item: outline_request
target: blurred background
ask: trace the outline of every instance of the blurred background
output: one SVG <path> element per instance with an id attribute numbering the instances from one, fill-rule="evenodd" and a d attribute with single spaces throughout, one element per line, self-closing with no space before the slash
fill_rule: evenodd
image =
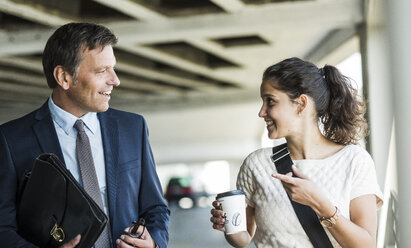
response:
<path id="1" fill-rule="evenodd" d="M 122 85 L 113 91 L 111 103 L 112 107 L 144 115 L 148 123 L 151 143 L 164 193 L 171 209 L 170 247 L 229 247 L 221 233 L 211 229 L 210 217 L 211 203 L 217 193 L 234 189 L 238 170 L 244 158 L 254 150 L 281 142 L 267 140 L 264 122 L 257 117 L 260 104 L 259 89 L 262 73 L 265 68 L 288 57 L 296 56 L 311 61 L 319 66 L 326 64 L 338 65 L 342 72 L 351 78 L 366 99 L 368 110 L 366 117 L 370 125 L 370 135 L 363 143 L 375 161 L 379 182 L 385 193 L 385 205 L 379 210 L 378 247 L 411 247 L 411 235 L 407 235 L 411 214 L 407 213 L 411 206 L 410 182 L 407 178 L 411 173 L 408 145 L 411 135 L 407 124 L 411 121 L 409 109 L 411 84 L 408 73 L 411 62 L 411 0 L 190 0 L 0 0 L 0 123 L 22 116 L 43 104 L 50 94 L 42 72 L 41 55 L 47 39 L 58 26 L 75 21 L 84 21 L 105 24 L 118 36 L 119 42 L 115 49 L 117 61 L 116 69 Z"/>

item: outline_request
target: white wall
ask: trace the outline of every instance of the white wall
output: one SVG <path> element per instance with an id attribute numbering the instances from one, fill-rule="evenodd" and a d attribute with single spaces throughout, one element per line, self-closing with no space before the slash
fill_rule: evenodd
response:
<path id="1" fill-rule="evenodd" d="M 258 117 L 258 113 L 260 105 L 257 93 L 259 92 L 256 88 L 256 101 L 236 104 L 225 104 L 218 106 L 200 107 L 161 112 L 143 113 L 147 120 L 150 134 L 150 140 L 155 157 L 158 164 L 175 163 L 204 162 L 212 160 L 242 160 L 251 152 L 260 147 L 260 140 L 264 127 L 264 121 Z"/>

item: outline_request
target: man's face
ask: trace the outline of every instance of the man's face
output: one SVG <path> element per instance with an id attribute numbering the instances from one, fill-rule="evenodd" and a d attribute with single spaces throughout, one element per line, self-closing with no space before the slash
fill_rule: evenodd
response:
<path id="1" fill-rule="evenodd" d="M 71 83 L 69 88 L 66 92 L 66 103 L 63 104 L 67 107 L 65 110 L 78 117 L 79 117 L 89 112 L 103 112 L 107 110 L 109 106 L 110 95 L 113 88 L 118 86 L 120 82 L 114 70 L 116 62 L 112 46 L 109 45 L 103 48 L 99 47 L 92 50 L 85 50 L 82 55 L 83 58 L 78 67 L 77 74 L 77 79 Z"/>

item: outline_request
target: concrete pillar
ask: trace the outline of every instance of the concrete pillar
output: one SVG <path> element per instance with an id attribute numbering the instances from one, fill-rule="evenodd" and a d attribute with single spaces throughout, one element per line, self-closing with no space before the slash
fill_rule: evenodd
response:
<path id="1" fill-rule="evenodd" d="M 362 59 L 364 90 L 364 94 L 368 103 L 368 117 L 370 128 L 370 135 L 368 148 L 374 160 L 376 166 L 378 181 L 384 193 L 384 206 L 379 212 L 378 240 L 377 248 L 383 248 L 392 247 L 398 238 L 397 231 L 398 227 L 396 221 L 398 196 L 397 183 L 395 134 L 393 129 L 394 123 L 394 101 L 393 86 L 391 78 L 389 43 L 390 42 L 387 23 L 387 17 L 385 14 L 386 7 L 388 0 L 369 0 L 367 7 L 367 17 L 366 26 L 360 27 L 359 31 Z"/>
<path id="2" fill-rule="evenodd" d="M 411 247 L 410 222 L 411 224 L 411 182 L 410 178 L 411 174 L 411 147 L 410 149 L 411 133 L 410 127 L 411 119 L 411 113 L 410 109 L 411 103 L 411 79 L 410 75 L 411 67 L 411 1 L 405 0 L 387 1 L 387 17 L 389 34 L 390 54 L 390 62 L 391 78 L 394 94 L 395 123 L 398 179 L 399 217 L 398 223 L 399 229 L 399 248 Z"/>
<path id="3" fill-rule="evenodd" d="M 370 1 L 367 19 L 367 27 L 359 29 L 360 37 L 360 43 L 362 58 L 364 93 L 368 106 L 368 118 L 370 131 L 370 135 L 368 147 L 375 162 L 379 184 L 384 184 L 386 172 L 393 123 L 392 86 L 390 82 L 389 57 L 388 50 L 388 37 L 386 23 L 384 16 L 384 0 Z"/>

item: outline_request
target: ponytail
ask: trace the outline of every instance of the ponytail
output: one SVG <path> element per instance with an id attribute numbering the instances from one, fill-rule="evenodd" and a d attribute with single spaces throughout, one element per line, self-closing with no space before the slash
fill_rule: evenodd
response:
<path id="1" fill-rule="evenodd" d="M 324 134 L 328 139 L 340 144 L 355 144 L 367 134 L 367 123 L 363 116 L 366 110 L 364 102 L 361 99 L 356 89 L 351 84 L 351 80 L 347 77 L 341 74 L 338 69 L 333 66 L 327 65 L 319 71 L 323 73 L 324 80 L 330 92 L 329 97 L 328 109 L 321 115 L 319 117 L 324 126 Z"/>

